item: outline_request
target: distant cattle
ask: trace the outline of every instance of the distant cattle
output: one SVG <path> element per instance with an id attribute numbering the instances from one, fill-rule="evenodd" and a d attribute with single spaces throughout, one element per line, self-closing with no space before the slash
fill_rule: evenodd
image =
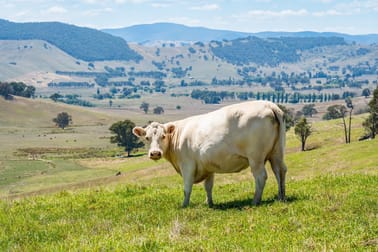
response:
<path id="1" fill-rule="evenodd" d="M 206 114 L 190 117 L 185 119 L 164 124 L 153 122 L 144 128 L 140 127 L 135 127 L 132 132 L 137 136 L 143 138 L 149 142 L 150 146 L 148 154 L 151 159 L 158 160 L 163 157 L 170 162 L 178 173 L 184 178 L 184 195 L 183 208 L 189 205 L 193 184 L 203 181 L 207 195 L 208 206 L 213 207 L 212 193 L 214 173 L 229 173 L 238 172 L 250 166 L 255 180 L 255 191 L 253 204 L 260 204 L 267 176 L 265 165 L 266 161 L 270 162 L 278 184 L 278 200 L 285 200 L 285 179 L 287 168 L 284 162 L 285 134 L 285 123 L 283 119 L 283 112 L 273 103 L 265 101 L 253 101 L 228 106 Z"/>

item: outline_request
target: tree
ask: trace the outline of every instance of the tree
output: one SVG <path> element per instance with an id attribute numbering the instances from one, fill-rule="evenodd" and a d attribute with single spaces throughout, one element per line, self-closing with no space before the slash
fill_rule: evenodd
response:
<path id="1" fill-rule="evenodd" d="M 126 120 L 117 122 L 112 125 L 109 129 L 109 130 L 116 135 L 112 136 L 111 135 L 110 142 L 113 143 L 117 143 L 118 146 L 124 147 L 124 148 L 127 153 L 128 157 L 130 157 L 130 154 L 132 150 L 143 147 L 144 143 L 139 141 L 139 138 L 132 133 L 132 129 L 135 127 L 135 123 L 127 119 Z"/>
<path id="2" fill-rule="evenodd" d="M 351 116 L 353 108 L 353 106 L 352 102 L 350 98 L 348 99 L 347 97 L 346 101 L 346 105 L 350 108 L 349 113 L 350 113 L 349 118 L 349 134 L 345 118 L 348 111 L 347 107 L 343 105 L 333 105 L 327 108 L 327 112 L 323 117 L 323 119 L 328 120 L 341 118 L 343 123 L 345 140 L 346 143 L 350 143 L 351 123 Z"/>
<path id="3" fill-rule="evenodd" d="M 366 98 L 371 95 L 371 92 L 369 88 L 364 88 L 362 92 L 362 96 L 366 96 L 364 97 Z"/>
<path id="4" fill-rule="evenodd" d="M 52 100 L 55 102 L 59 101 L 57 100 L 64 97 L 63 96 L 57 93 L 55 93 L 51 95 L 50 98 Z"/>
<path id="5" fill-rule="evenodd" d="M 284 118 L 286 129 L 287 132 L 293 125 L 294 127 L 295 122 L 294 117 L 294 111 L 291 109 L 287 109 L 284 105 L 278 104 L 278 106 L 284 113 Z"/>
<path id="6" fill-rule="evenodd" d="M 304 117 L 302 117 L 296 124 L 294 129 L 295 133 L 300 140 L 301 142 L 301 150 L 304 151 L 305 151 L 305 144 L 308 137 L 312 134 L 313 130 L 311 124 L 308 123 L 306 118 Z"/>
<path id="7" fill-rule="evenodd" d="M 156 114 L 163 114 L 164 113 L 164 109 L 160 106 L 158 106 L 154 108 L 153 113 Z"/>
<path id="8" fill-rule="evenodd" d="M 149 103 L 144 102 L 140 105 L 140 109 L 142 109 L 147 115 L 147 113 L 149 109 Z"/>
<path id="9" fill-rule="evenodd" d="M 27 86 L 25 90 L 23 92 L 23 96 L 29 98 L 34 98 L 35 93 L 36 89 L 34 86 Z"/>
<path id="10" fill-rule="evenodd" d="M 365 120 L 362 124 L 363 128 L 364 127 L 366 133 L 367 134 L 363 137 L 370 138 L 374 139 L 376 135 L 378 132 L 378 116 L 376 119 L 371 113 Z"/>
<path id="11" fill-rule="evenodd" d="M 341 118 L 345 117 L 345 113 L 347 112 L 347 108 L 343 105 L 332 105 L 327 108 L 327 111 L 325 115 L 324 113 L 323 119 L 325 120 L 329 120 Z"/>
<path id="12" fill-rule="evenodd" d="M 376 134 L 378 134 L 378 86 L 373 92 L 373 97 L 370 101 L 368 105 L 369 107 L 369 111 L 370 115 L 369 116 L 363 123 L 365 130 L 369 136 L 373 139 L 375 138 Z"/>
<path id="13" fill-rule="evenodd" d="M 28 98 L 34 97 L 35 90 L 36 90 L 34 86 L 28 86 L 22 82 L 13 82 L 9 83 L 5 82 L 0 82 L 0 95 L 4 97 L 4 98 L 8 100 L 12 100 L 14 95 L 15 96 L 20 96 Z"/>
<path id="14" fill-rule="evenodd" d="M 71 122 L 72 124 L 72 119 L 71 115 L 70 115 L 66 112 L 62 112 L 58 114 L 56 118 L 53 118 L 53 122 L 59 127 L 63 129 L 69 125 Z"/>
<path id="15" fill-rule="evenodd" d="M 12 94 L 14 93 L 13 87 L 7 83 L 4 83 L 0 82 L 0 95 L 4 97 L 4 98 L 8 100 L 12 100 L 13 98 Z"/>
<path id="16" fill-rule="evenodd" d="M 302 110 L 304 116 L 309 116 L 311 117 L 318 112 L 315 108 L 315 104 L 306 104 L 308 105 L 304 105 L 304 108 L 303 106 Z"/>
<path id="17" fill-rule="evenodd" d="M 347 107 L 347 108 L 351 109 L 349 111 L 349 121 L 348 134 L 348 138 L 346 135 L 346 143 L 350 143 L 351 139 L 351 128 L 352 112 L 354 107 L 352 101 L 350 97 L 347 97 L 345 100 Z M 346 129 L 345 120 L 344 122 L 344 126 Z"/>

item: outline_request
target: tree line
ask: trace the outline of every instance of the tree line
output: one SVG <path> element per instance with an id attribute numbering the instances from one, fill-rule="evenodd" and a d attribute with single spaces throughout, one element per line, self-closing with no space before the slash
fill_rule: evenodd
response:
<path id="1" fill-rule="evenodd" d="M 34 97 L 36 89 L 34 86 L 30 85 L 26 85 L 25 83 L 21 82 L 9 82 L 11 83 L 5 82 L 0 82 L 0 95 L 9 100 L 13 98 L 14 94 L 16 96 L 20 96 L 30 98 Z"/>
<path id="2" fill-rule="evenodd" d="M 221 103 L 224 99 L 232 99 L 230 100 L 238 99 L 242 101 L 251 99 L 262 100 L 266 100 L 271 101 L 275 103 L 290 103 L 294 104 L 303 102 L 304 103 L 326 102 L 335 100 L 344 99 L 347 97 L 354 97 L 357 95 L 355 93 L 346 91 L 342 95 L 331 93 L 318 93 L 320 94 L 312 93 L 306 94 L 298 92 L 289 93 L 281 92 L 274 92 L 270 91 L 266 92 L 250 92 L 216 91 L 195 89 L 191 93 L 190 97 L 194 99 L 201 100 L 207 104 L 217 104 Z"/>

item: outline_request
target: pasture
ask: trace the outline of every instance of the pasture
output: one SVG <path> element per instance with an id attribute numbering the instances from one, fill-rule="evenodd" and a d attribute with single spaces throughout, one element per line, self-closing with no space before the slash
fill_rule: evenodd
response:
<path id="1" fill-rule="evenodd" d="M 19 99 L 11 109 L 2 99 L 0 106 L 10 111 L 0 110 L 0 226 L 0 251 L 65 251 L 69 250 L 92 251 L 108 250 L 123 251 L 235 251 L 283 251 L 329 250 L 338 251 L 376 251 L 378 247 L 378 198 L 377 194 L 378 174 L 378 140 L 358 142 L 357 138 L 364 132 L 360 125 L 365 115 L 355 116 L 353 120 L 352 143 L 347 145 L 343 143 L 343 131 L 340 120 L 313 122 L 315 132 L 308 139 L 308 151 L 300 153 L 300 143 L 295 137 L 291 129 L 287 134 L 287 202 L 276 202 L 277 185 L 274 177 L 268 166 L 268 179 L 261 206 L 251 206 L 254 187 L 251 173 L 248 169 L 238 174 L 216 175 L 213 195 L 215 207 L 210 210 L 205 202 L 205 194 L 202 184 L 194 186 L 190 208 L 180 209 L 183 195 L 182 180 L 168 163 L 163 161 L 155 162 L 148 160 L 143 154 L 133 158 L 116 157 L 123 151 L 109 143 L 109 124 L 125 118 L 120 111 L 106 113 L 64 105 Z M 65 131 L 54 128 L 50 119 L 63 109 L 73 115 L 74 125 Z M 139 123 L 147 122 L 148 115 L 136 114 L 135 121 Z M 39 117 L 29 116 L 27 121 L 23 116 L 34 115 L 38 109 L 44 111 Z"/>

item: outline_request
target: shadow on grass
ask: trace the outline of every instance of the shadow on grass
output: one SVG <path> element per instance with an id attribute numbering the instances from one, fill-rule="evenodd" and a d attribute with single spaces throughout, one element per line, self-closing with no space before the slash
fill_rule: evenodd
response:
<path id="1" fill-rule="evenodd" d="M 237 200 L 218 204 L 214 204 L 213 209 L 216 210 L 220 210 L 237 209 L 242 210 L 245 208 L 255 207 L 264 206 L 268 206 L 274 204 L 275 202 L 279 202 L 276 197 L 272 198 L 269 198 L 265 200 L 263 200 L 260 204 L 256 206 L 252 204 L 253 199 L 252 198 L 248 198 L 243 200 Z M 288 196 L 284 202 L 281 203 L 284 203 L 289 204 L 293 202 L 295 202 L 299 200 L 304 200 L 295 196 Z"/>
<path id="2" fill-rule="evenodd" d="M 133 153 L 135 154 L 130 154 L 130 156 L 124 155 L 119 156 L 122 158 L 131 158 L 140 157 L 145 155 L 145 153 Z"/>

